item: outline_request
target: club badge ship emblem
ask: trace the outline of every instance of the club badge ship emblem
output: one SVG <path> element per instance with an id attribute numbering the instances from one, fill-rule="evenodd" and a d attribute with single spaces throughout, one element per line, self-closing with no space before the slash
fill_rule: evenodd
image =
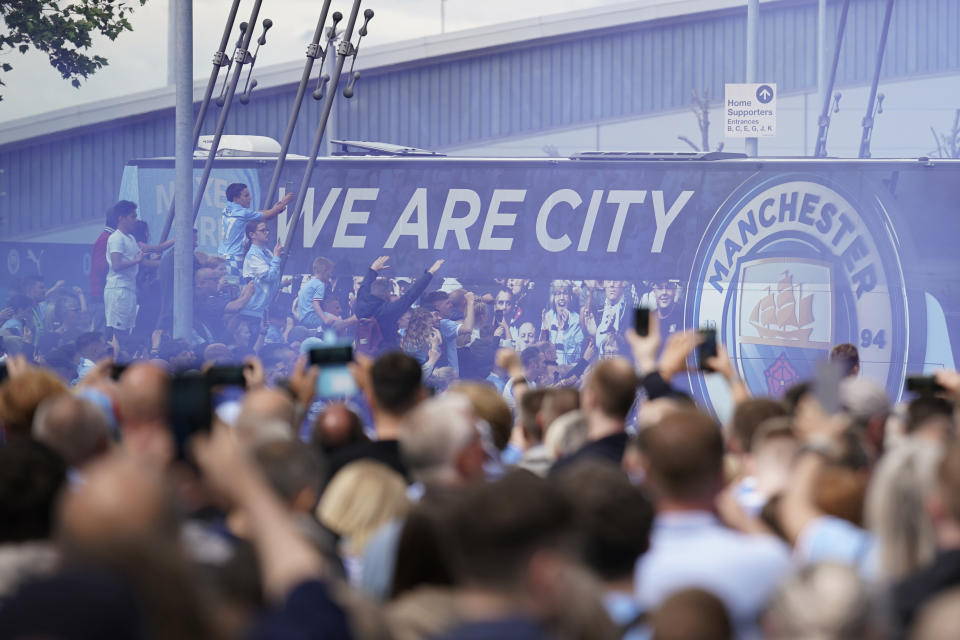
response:
<path id="1" fill-rule="evenodd" d="M 737 369 L 754 393 L 781 396 L 791 385 L 812 378 L 834 344 L 850 341 L 860 349 L 863 374 L 883 384 L 895 399 L 902 384 L 908 337 L 907 295 L 894 236 L 879 197 L 852 197 L 823 176 L 783 174 L 741 186 L 716 212 L 697 252 L 685 306 L 686 326 L 715 326 Z M 728 398 L 725 382 L 691 375 L 691 388 L 698 399 L 717 408 Z"/>

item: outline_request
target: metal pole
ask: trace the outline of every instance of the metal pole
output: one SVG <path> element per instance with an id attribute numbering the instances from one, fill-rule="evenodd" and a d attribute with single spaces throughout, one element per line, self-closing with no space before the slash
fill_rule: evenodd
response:
<path id="1" fill-rule="evenodd" d="M 827 78 L 827 44 L 826 23 L 827 0 L 818 0 L 818 7 L 817 34 L 817 74 L 818 104 L 824 103 L 824 96 L 828 95 L 826 86 Z"/>
<path id="2" fill-rule="evenodd" d="M 246 58 L 261 6 L 263 0 L 254 0 L 254 4 L 248 24 L 248 28 L 244 33 L 241 45 L 234 54 L 233 66 L 227 86 L 227 91 L 217 124 L 209 154 L 206 160 L 194 199 L 192 213 L 194 219 L 198 213 L 220 141 L 223 133 L 243 67 Z"/>
<path id="3" fill-rule="evenodd" d="M 192 0 L 171 0 L 176 2 L 176 32 L 177 36 L 175 133 L 176 219 L 175 229 L 173 330 L 175 338 L 191 339 L 193 323 L 193 293 L 194 285 L 193 262 L 193 217 L 189 214 L 193 193 L 193 143 L 191 137 L 193 118 L 193 37 Z"/>
<path id="4" fill-rule="evenodd" d="M 440 0 L 441 27 L 441 33 L 445 33 L 445 6 L 446 0 Z"/>
<path id="5" fill-rule="evenodd" d="M 241 0 L 233 0 L 218 49 L 213 58 L 213 65 L 204 96 L 200 104 L 200 109 L 193 127 L 192 146 L 196 149 L 202 127 L 218 78 L 221 67 L 226 64 L 224 58 L 239 6 Z M 161 243 L 168 238 L 174 217 L 175 199 L 170 206 L 161 236 Z M 171 25 L 172 30 L 176 21 L 172 20 Z M 170 0 L 173 7 L 176 0 Z"/>
<path id="6" fill-rule="evenodd" d="M 291 142 L 304 97 L 309 83 L 314 61 L 319 54 L 319 44 L 322 36 L 332 0 L 324 0 L 320 16 L 311 43 L 308 47 L 306 54 L 306 60 L 297 93 L 280 150 L 269 185 L 263 196 L 263 209 L 267 209 L 270 205 L 278 186 L 279 180 Z"/>
<path id="7" fill-rule="evenodd" d="M 167 45 L 167 86 L 175 85 L 176 81 L 176 32 L 177 13 L 176 10 L 176 0 L 169 0 L 168 7 L 168 22 Z"/>
<path id="8" fill-rule="evenodd" d="M 758 67 L 758 59 L 757 54 L 759 38 L 759 0 L 748 0 L 747 9 L 747 15 L 746 66 L 746 83 L 757 83 Z M 754 137 L 748 137 L 745 142 L 746 154 L 751 157 L 758 157 L 758 139 Z"/>
<path id="9" fill-rule="evenodd" d="M 880 42 L 878 49 L 873 79 L 865 117 L 862 122 L 863 130 L 859 154 L 860 158 L 871 158 L 870 145 L 874 123 L 874 111 L 877 95 L 879 79 L 891 19 L 894 0 L 888 0 L 886 7 Z"/>
<path id="10" fill-rule="evenodd" d="M 348 22 L 341 41 L 337 48 L 336 64 L 328 86 L 321 117 L 318 124 L 310 156 L 297 193 L 293 218 L 289 225 L 283 245 L 285 249 L 281 265 L 281 274 L 284 271 L 293 241 L 302 217 L 302 211 L 310 181 L 324 136 L 325 129 L 337 95 L 340 77 L 347 57 L 353 53 L 352 37 L 362 0 L 354 0 Z"/>
<path id="11" fill-rule="evenodd" d="M 326 127 L 326 155 L 331 156 L 336 150 L 337 146 L 331 141 L 339 137 L 337 133 L 338 125 L 338 109 L 335 103 L 332 109 L 331 109 Z M 336 61 L 337 56 L 327 56 L 323 64 L 325 73 L 332 78 L 335 71 Z M 339 42 L 334 32 L 334 38 L 332 41 L 332 46 L 336 47 L 336 43 Z M 336 30 L 335 25 L 332 29 Z"/>
<path id="12" fill-rule="evenodd" d="M 826 89 L 821 98 L 821 112 L 818 122 L 818 134 L 814 157 L 827 157 L 826 143 L 830 122 L 830 102 L 835 82 L 841 48 L 843 43 L 849 8 L 851 0 L 845 0 L 840 16 L 837 34 L 834 46 L 833 57 Z"/>

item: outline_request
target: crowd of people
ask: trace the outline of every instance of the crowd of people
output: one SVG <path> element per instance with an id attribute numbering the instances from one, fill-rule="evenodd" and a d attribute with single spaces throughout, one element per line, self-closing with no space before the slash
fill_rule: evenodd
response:
<path id="1" fill-rule="evenodd" d="M 249 193 L 229 209 L 248 241 L 243 254 L 196 255 L 195 337 L 173 340 L 165 323 L 167 247 L 133 237 L 136 205 L 119 202 L 104 232 L 103 288 L 84 292 L 26 279 L 3 312 L 0 405 L 0 638 L 512 638 L 637 639 L 812 638 L 952 638 L 960 604 L 960 446 L 955 439 L 960 372 L 941 371 L 927 392 L 894 406 L 882 388 L 860 374 L 856 346 L 837 345 L 830 355 L 840 387 L 831 375 L 797 384 L 780 397 L 752 397 L 721 344 L 705 365 L 729 385 L 735 408 L 722 425 L 677 383 L 693 367 L 701 335 L 680 326 L 676 282 L 556 281 L 541 289 L 529 280 L 436 283 L 442 260 L 412 278 L 386 277 L 390 258 L 379 256 L 359 278 L 318 256 L 310 275 L 285 284 L 263 220 L 283 208 L 249 213 Z M 342 398 L 319 397 L 327 364 L 311 364 L 312 352 L 350 341 L 354 356 L 348 367 L 358 393 Z M 652 307 L 645 336 L 632 329 L 632 309 L 640 302 Z M 149 290 L 136 288 L 146 263 L 156 263 Z M 155 316 L 143 315 L 146 296 L 156 304 Z"/>

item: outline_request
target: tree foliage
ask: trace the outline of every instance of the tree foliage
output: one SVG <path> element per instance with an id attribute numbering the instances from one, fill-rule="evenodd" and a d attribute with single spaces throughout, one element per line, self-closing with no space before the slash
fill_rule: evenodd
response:
<path id="1" fill-rule="evenodd" d="M 143 6 L 147 0 L 0 0 L 0 21 L 4 28 L 0 29 L 0 77 L 11 70 L 10 54 L 18 50 L 23 55 L 33 48 L 46 53 L 52 66 L 75 87 L 79 87 L 81 78 L 85 79 L 109 63 L 105 57 L 89 53 L 94 35 L 101 34 L 114 41 L 122 32 L 132 30 L 128 17 L 137 6 Z M 5 84 L 0 78 L 0 86 Z"/>
<path id="2" fill-rule="evenodd" d="M 960 158 L 960 109 L 956 109 L 952 128 L 947 133 L 938 133 L 931 125 L 931 131 L 938 147 L 931 153 L 935 153 L 942 158 Z"/>
<path id="3" fill-rule="evenodd" d="M 705 88 L 702 92 L 702 98 L 696 89 L 692 90 L 692 98 L 691 109 L 697 119 L 698 126 L 701 137 L 701 142 L 699 146 L 687 137 L 679 134 L 678 139 L 686 143 L 696 151 L 703 152 L 710 152 L 709 134 L 710 124 L 709 115 L 710 103 L 709 90 Z M 717 153 L 724 148 L 724 143 L 720 142 L 716 148 Z"/>

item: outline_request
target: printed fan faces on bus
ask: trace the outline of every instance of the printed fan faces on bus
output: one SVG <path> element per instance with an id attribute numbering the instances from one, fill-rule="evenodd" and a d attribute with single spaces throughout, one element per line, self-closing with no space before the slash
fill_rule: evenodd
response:
<path id="1" fill-rule="evenodd" d="M 626 318 L 629 305 L 626 300 L 625 291 L 628 283 L 622 280 L 603 280 L 602 284 L 604 293 L 604 301 L 596 332 L 596 347 L 602 351 L 606 339 L 609 334 L 621 334 L 626 327 Z"/>
<path id="2" fill-rule="evenodd" d="M 664 338 L 680 329 L 682 311 L 679 303 L 681 288 L 676 280 L 663 279 L 651 283 L 652 306 L 656 311 L 659 323 L 660 334 Z"/>

